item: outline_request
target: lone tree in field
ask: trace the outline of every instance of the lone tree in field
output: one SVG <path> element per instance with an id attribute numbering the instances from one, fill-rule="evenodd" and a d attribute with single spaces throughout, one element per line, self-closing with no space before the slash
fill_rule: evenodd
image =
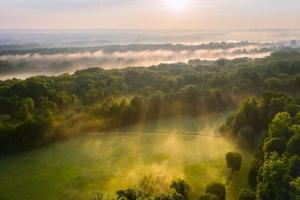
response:
<path id="1" fill-rule="evenodd" d="M 234 171 L 239 171 L 241 166 L 242 157 L 240 153 L 236 152 L 228 152 L 226 155 L 226 157 L 227 167 L 232 169 L 232 173 L 234 173 Z"/>
<path id="2" fill-rule="evenodd" d="M 206 187 L 205 193 L 210 193 L 208 194 L 216 195 L 219 199 L 220 200 L 225 200 L 226 196 L 226 190 L 225 185 L 217 182 L 213 182 L 209 184 Z"/>

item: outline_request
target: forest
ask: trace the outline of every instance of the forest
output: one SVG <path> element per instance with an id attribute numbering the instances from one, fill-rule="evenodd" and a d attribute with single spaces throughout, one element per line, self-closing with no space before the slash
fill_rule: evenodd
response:
<path id="1" fill-rule="evenodd" d="M 105 69 L 96 67 L 78 70 L 73 74 L 66 73 L 55 76 L 33 76 L 23 80 L 14 78 L 0 81 L 0 154 L 3 155 L 41 148 L 51 143 L 87 133 L 104 132 L 112 131 L 120 127 L 140 122 L 177 116 L 187 116 L 194 118 L 201 116 L 217 115 L 223 112 L 235 110 L 219 129 L 222 137 L 237 138 L 239 147 L 254 153 L 254 157 L 249 167 L 248 182 L 251 189 L 243 189 L 239 195 L 239 200 L 254 199 L 272 200 L 277 199 L 299 199 L 300 193 L 300 150 L 299 146 L 300 134 L 300 100 L 299 96 L 300 82 L 300 49 L 283 48 L 279 51 L 274 51 L 268 57 L 254 59 L 246 58 L 227 59 L 223 58 L 212 61 L 192 59 L 187 62 L 154 65 L 147 67 L 128 67 L 121 69 Z M 185 180 L 177 179 L 172 181 L 170 187 L 175 191 L 171 194 L 158 194 L 154 196 L 136 193 L 133 189 L 120 190 L 116 191 L 117 199 L 153 199 L 157 200 L 180 199 L 189 199 L 189 185 Z M 224 184 L 215 182 L 207 183 L 206 192 L 198 199 L 225 199 L 226 191 Z M 18 71 L 25 68 L 22 63 L 16 65 L 5 60 L 0 60 L 0 72 Z M 63 63 L 52 64 L 52 68 L 59 68 L 66 63 L 72 64 L 72 59 Z M 94 199 L 110 199 L 99 193 Z M 165 48 L 177 48 L 177 46 L 167 46 Z M 115 51 L 114 48 L 109 49 L 103 51 Z M 151 48 L 146 46 L 138 48 Z M 0 52 L 4 55 L 5 51 Z"/>
<path id="2" fill-rule="evenodd" d="M 221 49 L 224 50 L 239 47 L 256 46 L 264 48 L 260 50 L 258 49 L 249 53 L 265 52 L 269 52 L 275 50 L 277 45 L 281 48 L 285 48 L 281 43 L 271 42 L 265 42 L 263 43 L 257 42 L 241 41 L 239 42 L 210 42 L 206 44 L 204 43 L 196 45 L 172 44 L 140 44 L 118 45 L 95 46 L 93 47 L 77 47 L 55 48 L 38 48 L 34 45 L 0 45 L 0 56 L 5 55 L 19 55 L 39 53 L 40 54 L 45 55 L 61 53 L 74 53 L 95 52 L 101 50 L 106 53 L 122 52 L 135 51 L 147 51 L 163 50 L 178 51 L 187 50 L 194 51 L 202 49 L 207 50 Z"/>
<path id="3" fill-rule="evenodd" d="M 270 42 L 261 43 L 255 42 L 241 41 L 236 43 L 230 42 L 213 42 L 195 45 L 173 44 L 142 44 L 120 45 L 114 45 L 87 47 L 46 48 L 20 49 L 14 46 L 4 45 L 0 46 L 0 60 L 7 61 L 7 63 L 2 63 L 0 70 L 0 79 L 6 79 L 12 77 L 17 74 L 21 75 L 25 73 L 33 74 L 52 75 L 58 75 L 64 73 L 73 73 L 78 70 L 95 67 L 99 67 L 104 69 L 119 68 L 124 68 L 128 66 L 146 66 L 157 65 L 160 63 L 173 63 L 191 60 L 191 64 L 197 64 L 194 58 L 202 58 L 202 64 L 211 64 L 211 60 L 216 60 L 219 58 L 225 58 L 231 59 L 244 56 L 252 58 L 263 57 L 275 51 L 282 50 L 287 50 L 288 48 L 280 43 Z"/>

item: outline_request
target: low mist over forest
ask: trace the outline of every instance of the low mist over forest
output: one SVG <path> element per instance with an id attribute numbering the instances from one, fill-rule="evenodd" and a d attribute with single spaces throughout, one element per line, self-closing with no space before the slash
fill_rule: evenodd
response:
<path id="1" fill-rule="evenodd" d="M 195 59 L 199 59 L 205 62 L 210 62 L 220 58 L 231 59 L 244 57 L 251 58 L 261 58 L 270 55 L 270 53 L 291 46 L 291 41 L 299 36 L 300 32 L 297 29 L 293 30 L 280 30 L 215 31 L 181 30 L 106 30 L 37 30 L 0 30 L 0 60 L 4 60 L 9 62 L 13 65 L 2 66 L 1 69 L 0 79 L 5 79 L 14 77 L 25 78 L 31 75 L 57 75 L 61 73 L 73 73 L 77 70 L 93 67 L 100 67 L 105 69 L 118 68 L 122 68 L 130 66 L 146 66 L 157 65 L 161 63 L 173 63 L 182 62 L 187 63 L 191 60 Z M 103 42 L 99 42 L 99 38 L 102 38 Z"/>
<path id="2" fill-rule="evenodd" d="M 193 45 L 172 44 L 150 45 L 120 45 L 77 48 L 63 48 L 39 49 L 17 50 L 4 50 L 0 51 L 0 60 L 8 61 L 7 66 L 2 66 L 0 78 L 19 77 L 24 77 L 24 73 L 28 76 L 31 74 L 40 74 L 49 75 L 63 73 L 73 73 L 77 70 L 93 67 L 100 67 L 105 69 L 118 68 L 124 68 L 130 66 L 147 66 L 156 65 L 162 63 L 173 63 L 182 62 L 186 63 L 190 60 L 196 58 L 205 62 L 209 63 L 220 58 L 230 59 L 243 57 L 252 58 L 258 58 L 267 56 L 274 51 L 286 48 L 285 46 L 276 46 L 278 43 L 252 43 L 248 42 L 228 43 L 224 42 L 216 43 L 211 42 L 207 44 Z"/>

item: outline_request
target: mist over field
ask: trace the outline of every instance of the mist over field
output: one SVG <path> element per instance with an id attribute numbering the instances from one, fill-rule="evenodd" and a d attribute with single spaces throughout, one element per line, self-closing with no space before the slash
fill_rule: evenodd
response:
<path id="1" fill-rule="evenodd" d="M 212 119 L 206 118 L 196 118 L 186 127 L 186 123 L 192 119 L 181 117 L 151 121 L 125 127 L 114 133 L 91 134 L 56 143 L 38 151 L 31 151 L 4 159 L 0 164 L 3 181 L 0 187 L 6 188 L 13 187 L 26 180 L 26 185 L 22 184 L 13 193 L 6 191 L 6 197 L 23 198 L 28 199 L 32 196 L 47 199 L 53 199 L 51 194 L 56 193 L 58 199 L 62 198 L 69 199 L 79 198 L 84 199 L 90 199 L 99 192 L 113 196 L 116 190 L 129 187 L 139 191 L 155 193 L 170 192 L 169 186 L 172 180 L 178 178 L 187 180 L 191 186 L 191 199 L 195 199 L 205 190 L 205 181 L 224 181 L 227 173 L 225 166 L 224 151 L 236 150 L 236 140 L 223 138 L 215 132 L 227 115 L 225 112 L 224 115 Z M 244 152 L 244 162 L 248 164 L 251 154 Z M 165 133 L 146 132 L 148 131 L 165 131 Z M 23 177 L 18 177 L 16 173 L 24 173 Z M 243 187 L 247 183 L 243 182 L 239 187 Z M 30 175 L 26 175 L 25 171 L 30 171 Z M 39 190 L 34 184 L 40 185 Z M 29 185 L 33 190 L 26 189 Z M 13 182 L 9 177 L 15 177 Z M 21 191 L 26 191 L 21 197 Z M 238 176 L 245 176 L 244 172 Z M 235 187 L 233 184 L 228 186 Z"/>

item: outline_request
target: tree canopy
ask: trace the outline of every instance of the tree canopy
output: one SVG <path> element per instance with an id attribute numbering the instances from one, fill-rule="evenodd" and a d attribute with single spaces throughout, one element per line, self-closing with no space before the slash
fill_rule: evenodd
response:
<path id="1" fill-rule="evenodd" d="M 232 174 L 235 171 L 239 171 L 241 166 L 242 159 L 242 155 L 240 153 L 236 152 L 228 152 L 226 155 L 226 159 L 227 167 L 232 169 Z"/>

